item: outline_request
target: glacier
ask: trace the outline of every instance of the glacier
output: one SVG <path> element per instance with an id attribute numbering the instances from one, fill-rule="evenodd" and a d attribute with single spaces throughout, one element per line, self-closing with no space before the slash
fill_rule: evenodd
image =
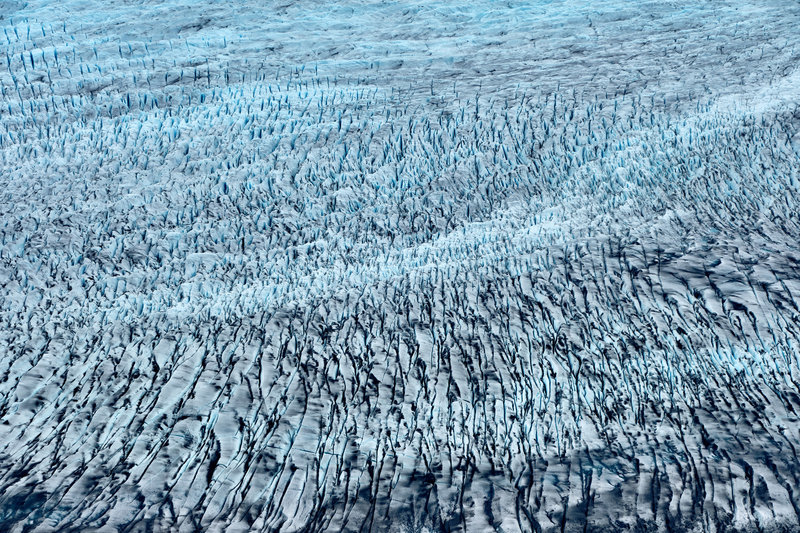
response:
<path id="1" fill-rule="evenodd" d="M 0 531 L 281 531 L 789 532 L 800 530 L 800 60 L 800 3 L 772 0 L 622 2 L 618 0 L 357 2 L 8 0 L 0 9 Z"/>

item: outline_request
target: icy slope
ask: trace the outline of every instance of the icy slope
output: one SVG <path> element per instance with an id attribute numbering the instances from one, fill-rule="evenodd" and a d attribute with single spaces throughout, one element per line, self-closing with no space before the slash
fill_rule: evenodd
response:
<path id="1" fill-rule="evenodd" d="M 19 531 L 398 531 L 795 530 L 800 527 L 800 221 L 799 4 L 783 2 L 617 2 L 317 4 L 129 2 L 4 2 L 0 8 L 0 508 L 0 530 Z"/>

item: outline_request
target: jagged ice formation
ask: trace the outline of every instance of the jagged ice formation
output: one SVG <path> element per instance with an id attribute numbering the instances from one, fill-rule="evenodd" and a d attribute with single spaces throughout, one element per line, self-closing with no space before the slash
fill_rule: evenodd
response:
<path id="1" fill-rule="evenodd" d="M 0 499 L 0 531 L 797 531 L 800 527 L 800 107 L 800 5 L 796 2 L 383 2 L 92 2 L 35 0 L 0 3 Z"/>

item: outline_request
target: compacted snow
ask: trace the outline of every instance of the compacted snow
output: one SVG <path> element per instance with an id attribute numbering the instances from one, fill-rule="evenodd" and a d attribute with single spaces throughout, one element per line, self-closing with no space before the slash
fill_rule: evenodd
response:
<path id="1" fill-rule="evenodd" d="M 272 2 L 30 0 L 0 4 L 0 531 L 798 531 L 800 519 L 800 3 L 786 1 Z"/>

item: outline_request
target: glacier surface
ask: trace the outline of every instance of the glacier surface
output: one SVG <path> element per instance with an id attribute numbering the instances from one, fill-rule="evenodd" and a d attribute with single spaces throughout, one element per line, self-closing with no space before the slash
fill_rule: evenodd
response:
<path id="1" fill-rule="evenodd" d="M 567 531 L 798 531 L 800 524 L 800 34 L 800 3 L 785 1 L 563 1 L 273 2 L 30 0 L 0 4 L 0 531 Z"/>

